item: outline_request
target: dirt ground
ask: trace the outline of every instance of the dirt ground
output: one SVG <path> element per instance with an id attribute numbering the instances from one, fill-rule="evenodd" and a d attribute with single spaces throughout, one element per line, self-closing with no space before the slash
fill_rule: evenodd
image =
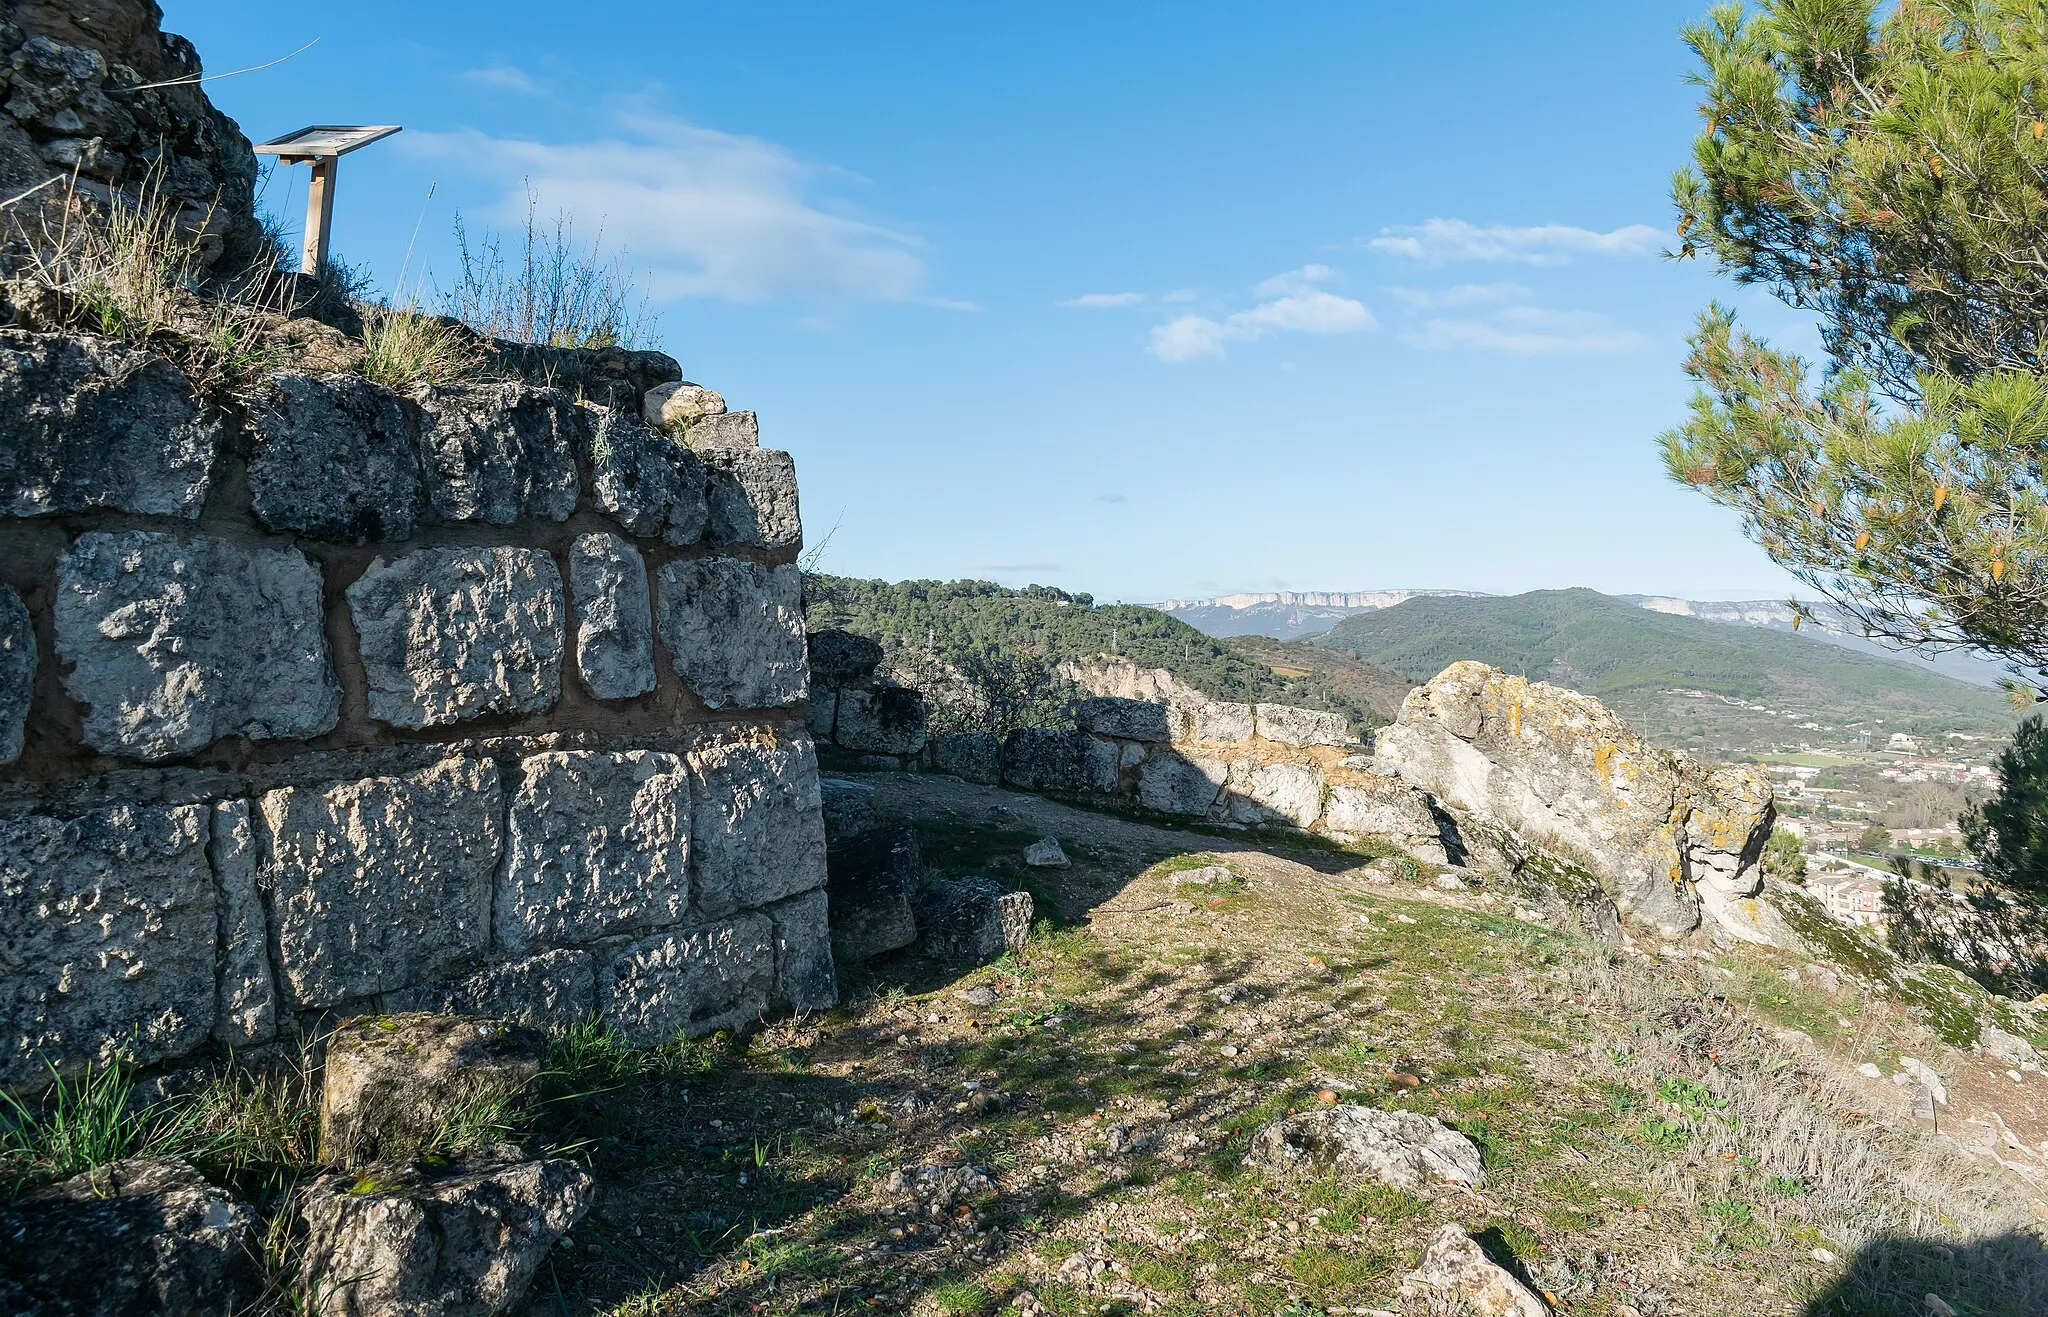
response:
<path id="1" fill-rule="evenodd" d="M 1282 1314 L 1450 1311 L 1400 1286 L 1430 1230 L 1454 1219 L 1565 1312 L 1634 1317 L 1735 1313 L 1923 1313 L 1928 1293 L 1971 1315 L 2048 1312 L 2047 1205 L 2030 1179 L 2048 1078 L 1940 1047 L 1885 1003 L 1769 951 L 1706 957 L 1590 946 L 1521 917 L 1507 898 L 1368 868 L 1369 857 L 1263 838 L 1187 832 L 934 776 L 874 774 L 880 813 L 915 821 L 933 875 L 985 874 L 1034 891 L 1043 920 L 1025 951 L 963 974 L 903 953 L 842 974 L 843 1007 L 689 1052 L 686 1062 L 554 1105 L 543 1138 L 588 1159 L 601 1183 L 601 1203 L 545 1266 L 528 1307 L 532 1314 L 1129 1312 Z M 1483 1151 L 1488 1184 L 1419 1194 L 1334 1179 L 1270 1180 L 1241 1164 L 1251 1132 L 1290 1110 L 1330 1099 L 1424 1111 L 1468 1135 Z M 1911 1119 L 1909 1091 L 1888 1080 L 1904 1049 L 1951 1077 L 1941 1134 Z M 1021 848 L 1050 834 L 1074 861 L 1068 870 L 1027 870 Z M 2016 1171 L 1943 1137 L 1979 1138 L 1978 1119 Z M 1855 1070 L 1881 1057 L 1881 1080 Z"/>

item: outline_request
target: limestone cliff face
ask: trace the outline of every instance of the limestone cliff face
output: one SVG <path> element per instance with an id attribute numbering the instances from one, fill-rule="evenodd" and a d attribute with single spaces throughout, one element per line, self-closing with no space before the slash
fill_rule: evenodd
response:
<path id="1" fill-rule="evenodd" d="M 104 201 L 115 188 L 133 194 L 145 188 L 178 205 L 181 224 L 198 238 L 200 260 L 223 272 L 239 273 L 261 252 L 262 235 L 252 212 L 257 165 L 248 140 L 233 121 L 213 106 L 198 83 L 202 65 L 190 41 L 161 31 L 162 12 L 152 0 L 28 0 L 0 7 L 0 199 L 12 198 L 52 179 L 73 180 L 78 193 Z M 7 236 L 36 241 L 38 223 L 71 184 L 58 181 L 11 215 Z"/>
<path id="2" fill-rule="evenodd" d="M 1530 841 L 1585 861 L 1626 915 L 1674 937 L 1700 926 L 1703 911 L 1732 936 L 1767 941 L 1744 906 L 1761 886 L 1760 856 L 1775 817 L 1770 785 L 1752 769 L 1711 767 L 1646 743 L 1599 700 L 1467 661 L 1454 664 L 1408 696 L 1397 721 L 1377 734 L 1375 768 L 1425 790 L 1449 806 L 1500 824 Z"/>

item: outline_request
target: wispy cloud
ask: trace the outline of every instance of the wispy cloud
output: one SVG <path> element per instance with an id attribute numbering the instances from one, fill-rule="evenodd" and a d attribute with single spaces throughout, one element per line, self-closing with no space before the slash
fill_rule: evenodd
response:
<path id="1" fill-rule="evenodd" d="M 1633 331 L 1615 327 L 1606 317 L 1590 312 L 1563 312 L 1534 307 L 1507 307 L 1483 319 L 1431 318 L 1416 330 L 1405 331 L 1399 336 L 1407 345 L 1430 350 L 1480 350 L 1527 356 L 1612 354 L 1632 351 L 1643 345 L 1642 337 Z"/>
<path id="2" fill-rule="evenodd" d="M 1105 493 L 1097 496 L 1095 501 L 1107 504 L 1124 504 L 1127 500 L 1126 494 L 1118 493 Z"/>
<path id="3" fill-rule="evenodd" d="M 1091 293 L 1060 301 L 1057 305 L 1078 308 L 1118 308 L 1140 304 L 1146 300 L 1145 294 L 1136 292 L 1115 292 L 1111 293 Z"/>
<path id="4" fill-rule="evenodd" d="M 1384 291 L 1406 306 L 1418 309 L 1453 308 L 1524 301 L 1532 295 L 1528 286 L 1514 283 L 1477 284 L 1469 283 L 1435 290 L 1391 286 Z"/>
<path id="5" fill-rule="evenodd" d="M 1258 340 L 1275 333 L 1337 334 L 1370 330 L 1378 323 L 1362 303 L 1316 286 L 1334 279 L 1338 272 L 1327 266 L 1311 265 L 1270 278 L 1255 286 L 1254 295 L 1268 300 L 1220 318 L 1187 313 L 1152 329 L 1150 351 L 1163 362 L 1182 363 L 1203 357 L 1224 355 L 1229 343 Z"/>
<path id="6" fill-rule="evenodd" d="M 1185 288 L 1171 291 L 1161 296 L 1160 301 L 1167 304 L 1179 304 L 1195 302 L 1201 298 L 1197 290 Z"/>
<path id="7" fill-rule="evenodd" d="M 765 140 L 728 134 L 672 119 L 644 117 L 621 120 L 613 137 L 556 144 L 466 132 L 404 134 L 405 149 L 445 159 L 496 184 L 501 192 L 485 218 L 513 227 L 525 223 L 529 186 L 544 211 L 566 210 L 594 232 L 601 223 L 607 243 L 627 250 L 629 263 L 646 269 L 648 293 L 656 299 L 708 295 L 747 303 L 782 297 L 903 301 L 919 299 L 927 273 L 920 237 L 847 215 L 843 203 L 814 197 L 825 169 Z"/>
<path id="8" fill-rule="evenodd" d="M 526 71 L 510 64 L 501 63 L 466 70 L 460 76 L 466 81 L 477 85 L 524 95 L 534 95 L 542 90 L 541 84 Z"/>
<path id="9" fill-rule="evenodd" d="M 1434 218 L 1416 226 L 1388 227 L 1365 244 L 1372 250 L 1429 265 L 1463 262 L 1520 263 L 1534 265 L 1560 265 L 1580 256 L 1635 257 L 1655 254 L 1661 242 L 1660 232 L 1646 225 L 1632 225 L 1605 232 L 1565 225 L 1513 226 L 1500 225 L 1482 226 L 1461 219 Z"/>

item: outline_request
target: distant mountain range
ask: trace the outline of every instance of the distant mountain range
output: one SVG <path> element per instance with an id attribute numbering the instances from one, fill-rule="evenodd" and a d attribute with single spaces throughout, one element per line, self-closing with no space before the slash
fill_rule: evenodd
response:
<path id="1" fill-rule="evenodd" d="M 1933 672 L 1927 666 L 1813 641 L 1763 623 L 1735 625 L 1574 588 L 1504 597 L 1415 597 L 1395 606 L 1354 614 L 1311 640 L 1287 645 L 1290 654 L 1328 648 L 1420 681 L 1463 658 L 1597 695 L 1653 739 L 1693 749 L 1755 751 L 1804 742 L 1819 745 L 1883 744 L 1892 731 L 1936 736 L 1945 731 L 2000 734 L 2011 728 L 2013 716 L 2001 694 Z M 1739 610 L 1753 605 L 1709 605 Z"/>
<path id="2" fill-rule="evenodd" d="M 1249 592 L 1195 600 L 1168 600 L 1152 606 L 1216 638 L 1252 635 L 1294 641 L 1327 633 L 1349 617 L 1397 606 L 1415 598 L 1495 598 L 1478 591 L 1388 589 L 1353 592 Z M 1995 687 L 2006 671 L 1993 660 L 1968 652 L 1906 652 L 1859 635 L 1851 621 L 1822 602 L 1809 605 L 1816 623 L 1800 628 L 1799 637 L 1831 644 L 1981 686 Z M 1793 632 L 1793 612 L 1784 600 L 1698 601 L 1666 596 L 1630 594 L 1609 597 L 1657 613 L 1694 618 L 1719 624 Z"/>

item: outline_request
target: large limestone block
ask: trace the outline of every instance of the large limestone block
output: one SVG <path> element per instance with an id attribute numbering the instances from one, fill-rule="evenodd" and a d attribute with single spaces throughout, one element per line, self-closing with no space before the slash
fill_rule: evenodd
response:
<path id="1" fill-rule="evenodd" d="M 101 509 L 196 519 L 201 513 L 223 429 L 216 412 L 200 403 L 183 375 L 166 360 L 100 338 L 0 331 L 0 475 L 0 515 L 26 517 Z"/>
<path id="2" fill-rule="evenodd" d="M 758 426 L 756 414 L 752 411 L 709 413 L 691 422 L 687 427 L 686 440 L 691 447 L 698 449 L 754 449 L 758 447 Z"/>
<path id="3" fill-rule="evenodd" d="M 920 692 L 899 686 L 874 689 L 847 688 L 839 692 L 832 740 L 842 748 L 858 752 L 903 756 L 920 754 L 926 742 L 926 707 Z"/>
<path id="4" fill-rule="evenodd" d="M 1244 823 L 1282 822 L 1306 829 L 1314 826 L 1322 811 L 1324 782 L 1320 769 L 1313 764 L 1283 763 L 1262 764 L 1249 759 L 1233 763 L 1228 784 L 1230 816 Z"/>
<path id="5" fill-rule="evenodd" d="M 1249 740 L 1253 733 L 1253 707 L 1247 703 L 1209 702 L 1193 706 L 1190 711 L 1190 733 L 1193 741 L 1232 744 Z"/>
<path id="6" fill-rule="evenodd" d="M 59 561 L 54 623 L 57 652 L 72 668 L 63 680 L 68 693 L 85 706 L 84 740 L 95 749 L 153 760 L 193 752 L 226 735 L 273 739 L 310 737 L 332 729 L 339 717 L 340 693 L 323 630 L 321 574 L 299 550 L 281 547 L 251 550 L 215 537 L 131 531 L 82 534 Z"/>
<path id="7" fill-rule="evenodd" d="M 206 856 L 209 810 L 203 805 L 156 808 L 122 805 L 66 821 L 36 814 L 0 822 L 0 1020 L 0 1089 L 47 1079 L 46 1059 L 67 1074 L 118 1058 L 144 1064 L 182 1055 L 205 1042 L 214 1020 L 217 894 Z"/>
<path id="8" fill-rule="evenodd" d="M 772 550 L 799 546 L 802 536 L 796 477 L 792 458 L 784 451 L 767 449 L 722 447 L 699 450 L 707 472 L 711 544 L 738 545 Z"/>
<path id="9" fill-rule="evenodd" d="M 1188 755 L 1172 750 L 1157 750 L 1138 767 L 1137 798 L 1141 807 L 1161 812 L 1196 817 L 1208 817 L 1218 801 L 1229 773 L 1228 761 Z"/>
<path id="10" fill-rule="evenodd" d="M 876 825 L 871 822 L 867 829 L 834 838 L 828 857 L 829 879 L 827 889 L 831 940 L 837 957 L 854 963 L 910 945 L 917 937 L 917 926 L 913 898 L 923 875 L 915 828 L 909 824 Z"/>
<path id="11" fill-rule="evenodd" d="M 827 893 L 818 889 L 768 907 L 765 911 L 773 921 L 777 970 L 776 999 L 797 1011 L 827 1010 L 838 1004 L 836 974 L 829 928 Z"/>
<path id="12" fill-rule="evenodd" d="M 492 883 L 502 848 L 502 808 L 498 768 L 488 761 L 451 758 L 410 776 L 368 778 L 323 789 L 296 787 L 268 791 L 260 798 L 262 879 L 271 894 L 274 944 L 284 987 L 297 1007 L 320 1007 L 447 977 L 488 948 Z"/>
<path id="13" fill-rule="evenodd" d="M 11 763 L 18 759 L 24 747 L 26 719 L 32 703 L 37 657 L 36 639 L 31 615 L 17 593 L 10 587 L 0 586 L 0 764 Z"/>
<path id="14" fill-rule="evenodd" d="M 575 455 L 583 423 L 573 399 L 559 390 L 509 382 L 487 384 L 426 386 L 413 395 L 420 408 L 418 448 L 429 506 L 445 522 L 478 521 L 504 526 L 522 518 L 564 521 L 576 506 L 579 484 Z"/>
<path id="15" fill-rule="evenodd" d="M 1340 783 L 1330 786 L 1322 823 L 1324 830 L 1340 838 L 1355 839 L 1374 836 L 1387 838 L 1413 858 L 1432 864 L 1449 864 L 1451 860 L 1443 840 L 1441 826 L 1424 793 L 1394 778 Z"/>
<path id="16" fill-rule="evenodd" d="M 1673 937 L 1699 925 L 1702 882 L 1714 893 L 1735 893 L 1749 883 L 1774 818 L 1769 785 L 1750 769 L 1715 769 L 1643 742 L 1618 716 L 1592 697 L 1503 673 L 1476 662 L 1460 662 L 1409 694 L 1395 724 L 1376 733 L 1375 771 L 1396 774 L 1444 802 L 1503 828 L 1535 845 L 1584 859 L 1624 913 Z"/>
<path id="17" fill-rule="evenodd" d="M 944 964 L 979 965 L 1023 949 L 1029 936 L 1034 907 L 1032 895 L 1022 890 L 1007 890 L 997 881 L 986 877 L 975 876 L 954 880 L 937 880 L 927 887 L 919 914 L 927 954 Z"/>
<path id="18" fill-rule="evenodd" d="M 420 1013 L 361 1016 L 338 1027 L 325 1041 L 321 1070 L 322 1095 L 319 1116 L 319 1151 L 323 1164 L 348 1169 L 384 1162 L 400 1165 L 434 1150 L 449 1122 L 466 1104 L 481 1099 L 497 1099 L 517 1107 L 540 1072 L 547 1039 L 538 1030 L 493 1019 Z"/>
<path id="19" fill-rule="evenodd" d="M 1172 740 L 1168 708 L 1164 704 L 1111 697 L 1096 697 L 1082 701 L 1076 709 L 1075 722 L 1082 730 L 1110 737 L 1149 743 L 1164 743 Z"/>
<path id="20" fill-rule="evenodd" d="M 527 1162 L 475 1157 L 429 1172 L 421 1168 L 387 1170 L 368 1178 L 347 1173 L 320 1178 L 299 1193 L 298 1208 L 304 1227 L 298 1291 L 310 1297 L 308 1317 L 497 1317 L 517 1310 L 549 1250 L 585 1214 L 595 1197 L 595 1180 L 571 1158 Z"/>
<path id="21" fill-rule="evenodd" d="M 1261 703 L 1254 706 L 1256 734 L 1262 738 L 1295 748 L 1317 745 L 1344 745 L 1350 742 L 1343 715 L 1278 704 Z"/>
<path id="22" fill-rule="evenodd" d="M 763 913 L 749 913 L 693 927 L 665 932 L 618 949 L 597 970 L 597 996 L 600 1015 L 637 1045 L 650 1045 L 744 1025 L 764 1017 L 778 995 L 775 922 Z"/>
<path id="23" fill-rule="evenodd" d="M 248 405 L 248 416 L 255 443 L 248 470 L 251 506 L 266 527 L 344 543 L 409 539 L 415 530 L 420 499 L 420 476 L 410 421 L 399 395 L 358 376 L 281 373 Z"/>
<path id="24" fill-rule="evenodd" d="M 817 741 L 831 743 L 837 718 L 838 698 L 838 688 L 827 686 L 814 682 L 810 688 L 805 707 L 805 730 Z"/>
<path id="25" fill-rule="evenodd" d="M 810 631 L 807 640 L 808 657 L 813 681 L 829 686 L 839 687 L 863 681 L 873 675 L 884 659 L 883 647 L 872 638 L 842 629 L 830 628 Z"/>
<path id="26" fill-rule="evenodd" d="M 1077 730 L 1026 728 L 1013 733 L 1004 744 L 1003 767 L 1005 782 L 1024 790 L 1107 794 L 1116 790 L 1118 758 L 1114 742 L 1103 742 Z"/>
<path id="27" fill-rule="evenodd" d="M 561 949 L 487 968 L 474 974 L 404 989 L 384 995 L 380 1004 L 389 1011 L 466 1015 L 516 1019 L 538 1023 L 569 1023 L 587 1019 L 595 1012 L 594 957 L 586 950 Z"/>
<path id="28" fill-rule="evenodd" d="M 708 917 L 759 906 L 823 886 L 827 879 L 826 846 L 822 799 L 815 752 L 808 738 L 798 737 L 774 745 L 743 741 L 712 743 L 691 753 L 692 873 L 697 915 Z"/>
<path id="29" fill-rule="evenodd" d="M 218 803 L 212 808 L 208 856 L 217 887 L 218 910 L 217 1003 L 212 1035 L 215 1041 L 229 1048 L 244 1048 L 269 1042 L 277 1033 L 276 995 L 270 960 L 266 917 L 257 888 L 256 847 L 249 801 L 239 800 Z"/>
<path id="30" fill-rule="evenodd" d="M 397 727 L 443 726 L 485 714 L 534 712 L 550 708 L 558 698 L 564 643 L 564 606 L 561 576 L 552 557 L 541 549 L 493 548 L 417 550 L 394 561 L 377 560 L 345 592 L 360 640 L 371 717 Z"/>
<path id="31" fill-rule="evenodd" d="M 0 1310 L 21 1317 L 127 1317 L 131 1314 L 236 1314 L 260 1311 L 265 1297 L 259 1216 L 248 1206 L 208 1182 L 183 1159 L 150 1157 L 121 1160 L 34 1192 L 0 1207 Z"/>
<path id="32" fill-rule="evenodd" d="M 638 551 L 621 537 L 594 532 L 577 537 L 570 552 L 570 583 L 577 624 L 576 655 L 578 673 L 588 690 L 598 699 L 629 699 L 653 690 L 656 683 L 650 591 L 645 565 Z"/>
<path id="33" fill-rule="evenodd" d="M 668 563 L 660 569 L 659 630 L 676 672 L 707 707 L 749 709 L 784 707 L 801 701 L 809 690 L 799 570 L 793 564 L 772 568 L 722 557 Z"/>
<path id="34" fill-rule="evenodd" d="M 1001 780 L 1001 742 L 994 731 L 969 731 L 943 734 L 930 739 L 930 755 L 933 771 L 951 774 L 972 782 L 994 785 Z"/>
<path id="35" fill-rule="evenodd" d="M 547 752 L 522 760 L 509 811 L 509 849 L 494 901 L 494 945 L 511 955 L 677 925 L 689 912 L 690 785 L 685 765 L 678 756 L 647 751 L 607 752 Z"/>
<path id="36" fill-rule="evenodd" d="M 678 443 L 623 414 L 602 410 L 590 424 L 587 458 L 591 466 L 593 498 L 598 508 L 613 517 L 628 533 L 645 537 L 659 536 L 666 543 L 681 547 L 700 541 L 710 520 L 706 468 L 701 460 Z"/>

